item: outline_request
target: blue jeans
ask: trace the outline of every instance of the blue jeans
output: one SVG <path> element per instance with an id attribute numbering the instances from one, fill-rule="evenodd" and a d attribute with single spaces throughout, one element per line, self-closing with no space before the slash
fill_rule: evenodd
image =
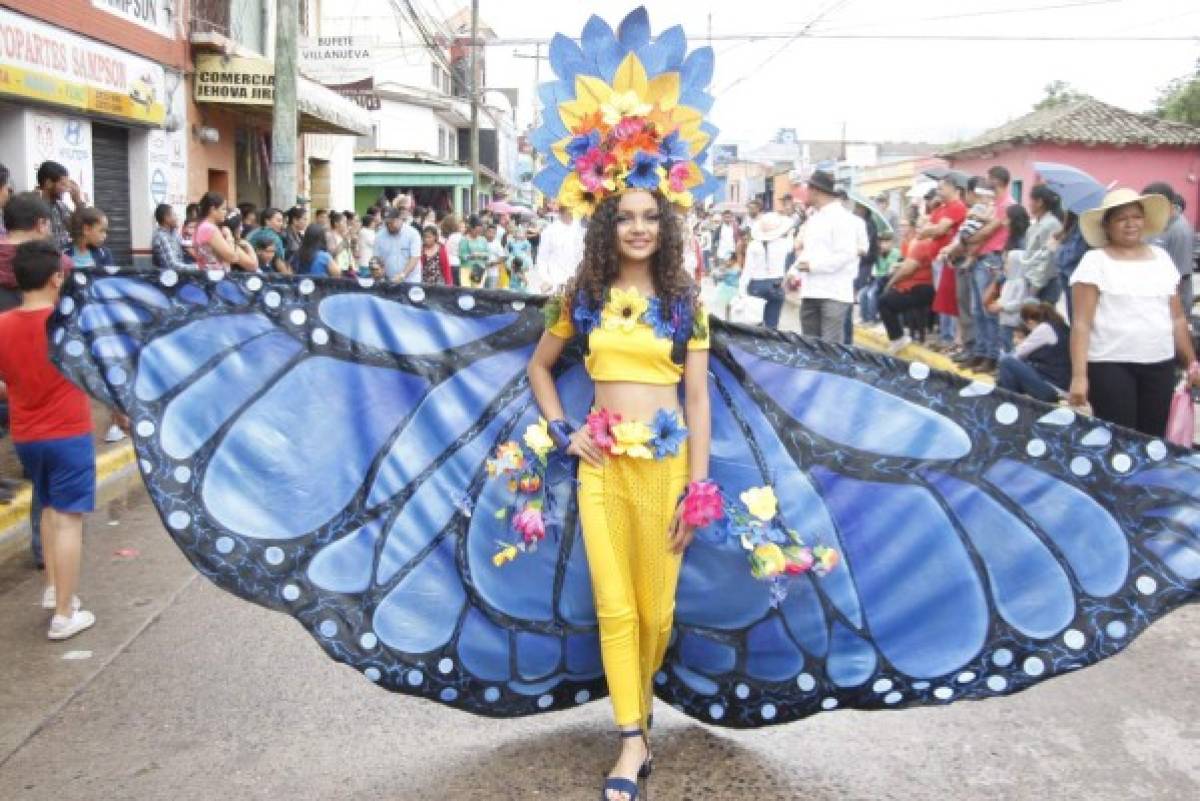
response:
<path id="1" fill-rule="evenodd" d="M 1003 389 L 1026 395 L 1042 401 L 1052 403 L 1058 401 L 1058 393 L 1055 387 L 1040 374 L 1034 367 L 1012 355 L 1004 355 L 998 360 L 997 385 Z"/>
<path id="2" fill-rule="evenodd" d="M 32 493 L 31 504 L 29 515 L 29 522 L 31 530 L 31 551 L 35 561 L 39 565 L 44 565 L 44 559 L 40 527 L 42 511 L 42 505 L 36 493 Z"/>
<path id="3" fill-rule="evenodd" d="M 997 252 L 978 257 L 971 268 L 971 311 L 975 326 L 974 356 L 994 360 L 999 356 L 1000 339 L 998 317 L 986 311 L 983 304 L 983 295 L 999 274 L 1001 263 L 1001 255 Z"/>
<path id="4" fill-rule="evenodd" d="M 1055 305 L 1064 292 L 1059 277 L 1056 275 L 1049 279 L 1046 285 L 1036 291 L 1035 296 L 1038 301 Z"/>
<path id="5" fill-rule="evenodd" d="M 956 334 L 956 328 L 957 318 L 952 315 L 938 313 L 939 325 L 939 340 L 945 344 L 950 344 L 954 342 Z"/>
<path id="6" fill-rule="evenodd" d="M 1011 353 L 1013 349 L 1015 327 L 1006 325 L 999 325 L 1000 349 L 1000 353 L 1003 354 Z"/>
<path id="7" fill-rule="evenodd" d="M 876 282 L 872 281 L 861 289 L 858 294 L 858 301 L 860 308 L 861 320 L 865 323 L 872 323 L 877 322 L 879 318 L 878 311 L 878 287 Z"/>

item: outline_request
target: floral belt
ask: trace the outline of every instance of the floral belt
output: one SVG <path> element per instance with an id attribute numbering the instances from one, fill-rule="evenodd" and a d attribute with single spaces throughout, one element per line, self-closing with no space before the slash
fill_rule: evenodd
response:
<path id="1" fill-rule="evenodd" d="M 587 417 L 585 425 L 594 443 L 609 455 L 643 459 L 664 459 L 678 454 L 688 435 L 688 430 L 679 412 L 660 408 L 649 423 L 635 420 L 624 420 L 620 414 L 606 409 L 594 409 Z"/>

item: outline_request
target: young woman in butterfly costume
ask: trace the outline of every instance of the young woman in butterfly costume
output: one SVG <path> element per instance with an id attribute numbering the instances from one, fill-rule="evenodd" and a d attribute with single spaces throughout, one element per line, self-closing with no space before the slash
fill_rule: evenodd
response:
<path id="1" fill-rule="evenodd" d="M 704 197 L 716 186 L 702 166 L 715 129 L 702 118 L 710 106 L 711 50 L 690 52 L 679 26 L 652 37 L 644 8 L 613 29 L 593 16 L 578 43 L 558 35 L 549 49 L 557 80 L 541 88 L 545 123 L 531 138 L 549 164 L 536 180 L 543 193 L 592 214 L 587 258 L 564 297 L 548 300 L 508 293 L 307 278 L 194 272 L 75 271 L 50 325 L 55 357 L 71 379 L 130 415 L 141 474 L 170 534 L 200 571 L 232 593 L 295 616 L 328 653 L 382 686 L 488 716 L 513 716 L 570 708 L 611 693 L 619 729 L 647 732 L 651 693 L 695 719 L 732 728 L 772 725 L 839 708 L 887 709 L 1009 694 L 1116 654 L 1160 615 L 1196 599 L 1200 582 L 1200 461 L 1157 440 L 915 364 L 780 333 L 707 322 L 691 287 L 679 277 L 676 208 Z M 612 772 L 608 798 L 631 794 L 645 748 L 635 735 Z"/>

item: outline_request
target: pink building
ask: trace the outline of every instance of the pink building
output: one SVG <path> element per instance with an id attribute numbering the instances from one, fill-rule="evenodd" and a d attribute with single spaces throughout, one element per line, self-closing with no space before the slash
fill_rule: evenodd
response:
<path id="1" fill-rule="evenodd" d="M 1104 184 L 1111 182 L 1139 190 L 1152 181 L 1167 181 L 1186 201 L 1186 213 L 1194 226 L 1200 218 L 1200 128 L 1129 112 L 1090 98 L 1031 113 L 996 128 L 941 154 L 956 169 L 971 175 L 982 175 L 993 165 L 1006 166 L 1014 178 L 1014 191 L 1022 201 L 1038 180 L 1032 163 L 1045 161 L 1069 164 L 1085 171 Z"/>

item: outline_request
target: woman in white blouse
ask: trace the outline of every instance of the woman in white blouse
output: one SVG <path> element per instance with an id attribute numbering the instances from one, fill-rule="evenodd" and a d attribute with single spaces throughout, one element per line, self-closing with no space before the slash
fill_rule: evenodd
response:
<path id="1" fill-rule="evenodd" d="M 1176 363 L 1185 369 L 1193 386 L 1200 386 L 1200 373 L 1177 290 L 1178 272 L 1165 250 L 1144 243 L 1144 239 L 1162 231 L 1169 217 L 1170 201 L 1159 195 L 1139 195 L 1129 188 L 1110 191 L 1101 206 L 1082 215 L 1079 223 L 1086 241 L 1094 248 L 1085 255 L 1071 278 L 1074 315 L 1071 338 L 1072 377 L 1068 396 L 1073 406 L 1089 402 L 1096 417 L 1154 436 L 1164 435 L 1176 376 Z"/>
<path id="2" fill-rule="evenodd" d="M 766 327 L 774 329 L 778 327 L 784 299 L 783 279 L 785 274 L 787 257 L 792 249 L 791 240 L 785 236 L 791 229 L 791 219 L 778 214 L 770 212 L 758 216 L 751 229 L 751 241 L 746 250 L 745 262 L 740 279 L 740 292 L 764 300 L 763 323 Z"/>

